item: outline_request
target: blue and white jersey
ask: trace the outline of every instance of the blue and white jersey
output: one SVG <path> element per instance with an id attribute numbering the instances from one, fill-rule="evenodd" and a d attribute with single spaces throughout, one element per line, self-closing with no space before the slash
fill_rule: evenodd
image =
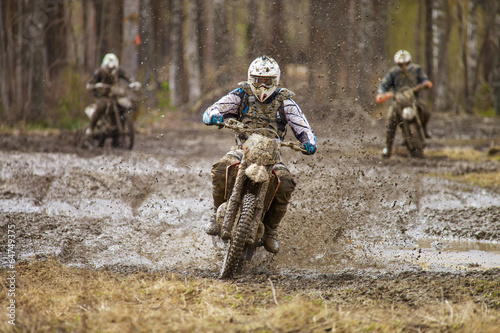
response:
<path id="1" fill-rule="evenodd" d="M 316 143 L 316 138 L 313 131 L 301 109 L 293 99 L 289 98 L 283 101 L 283 110 L 288 124 L 292 130 L 295 136 L 301 143 L 308 142 L 315 145 Z M 203 115 L 203 119 L 209 119 L 214 115 L 218 116 L 222 115 L 224 119 L 229 118 L 235 118 L 240 120 L 239 109 L 246 93 L 241 88 L 237 88 L 224 96 L 206 110 Z M 269 99 L 269 104 L 274 99 L 278 91 L 276 91 Z"/>

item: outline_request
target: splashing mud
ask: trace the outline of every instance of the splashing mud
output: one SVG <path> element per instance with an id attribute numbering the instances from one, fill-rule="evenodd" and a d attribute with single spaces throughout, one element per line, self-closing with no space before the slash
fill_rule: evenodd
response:
<path id="1" fill-rule="evenodd" d="M 21 259 L 28 259 L 53 254 L 67 265 L 92 268 L 112 268 L 120 271 L 139 270 L 163 271 L 172 270 L 215 277 L 221 267 L 224 245 L 204 233 L 203 227 L 208 220 L 211 201 L 210 166 L 232 145 L 232 132 L 191 125 L 189 130 L 170 130 L 160 135 L 139 135 L 133 152 L 106 148 L 91 152 L 75 149 L 70 132 L 47 136 L 1 136 L 0 179 L 1 246 L 5 246 L 7 225 L 16 224 L 18 254 Z M 379 155 L 383 140 L 383 123 L 361 113 L 351 118 L 345 116 L 337 129 L 334 119 L 310 119 L 319 140 L 319 152 L 311 157 L 286 151 L 282 154 L 298 183 L 288 212 L 279 229 L 282 251 L 274 257 L 261 249 L 243 271 L 249 274 L 267 273 L 289 275 L 330 274 L 353 270 L 362 274 L 371 272 L 483 270 L 500 266 L 500 194 L 498 188 L 486 188 L 452 180 L 445 175 L 481 171 L 498 173 L 498 161 L 491 159 L 472 161 L 429 154 L 428 158 L 421 160 L 409 159 L 400 145 L 391 159 L 383 160 Z M 445 147 L 448 133 L 442 133 L 442 123 L 450 120 L 438 118 L 433 121 L 437 136 L 428 143 L 427 152 L 438 152 Z M 471 134 L 470 120 L 465 120 L 452 128 L 462 125 L 464 134 L 481 139 L 481 132 Z M 493 123 L 487 130 L 490 140 L 494 129 Z M 455 139 L 462 148 L 468 142 Z"/>

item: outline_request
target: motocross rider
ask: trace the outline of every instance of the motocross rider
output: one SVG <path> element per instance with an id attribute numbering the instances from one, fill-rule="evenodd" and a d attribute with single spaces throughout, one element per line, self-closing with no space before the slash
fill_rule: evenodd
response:
<path id="1" fill-rule="evenodd" d="M 420 66 L 411 62 L 411 54 L 405 50 L 398 50 L 394 56 L 394 61 L 397 66 L 392 67 L 385 76 L 379 86 L 376 98 L 378 102 L 385 99 L 394 97 L 394 93 L 404 87 L 412 88 L 420 84 L 425 88 L 432 88 L 433 84 L 428 78 Z M 397 124 L 398 105 L 395 100 L 392 100 L 389 107 L 386 123 L 386 145 L 381 155 L 385 158 L 390 157 Z M 415 92 L 416 103 L 418 113 L 423 129 L 425 137 L 430 139 L 430 135 L 427 129 L 427 124 L 430 118 L 430 113 L 426 108 L 423 102 L 419 99 L 418 92 Z"/>
<path id="2" fill-rule="evenodd" d="M 313 155 L 316 151 L 316 137 L 304 114 L 293 99 L 294 93 L 287 89 L 278 86 L 281 72 L 278 63 L 272 58 L 264 55 L 255 59 L 250 65 L 248 71 L 248 81 L 239 83 L 239 87 L 226 95 L 207 109 L 203 115 L 203 122 L 207 125 L 218 125 L 224 122 L 224 119 L 233 118 L 244 123 L 248 128 L 270 128 L 276 131 L 282 141 L 286 133 L 286 123 L 290 126 L 295 136 L 301 143 L 305 155 Z M 284 216 L 296 184 L 290 172 L 282 162 L 273 167 L 281 182 L 274 199 L 263 220 L 265 226 L 264 241 L 265 250 L 276 254 L 279 250 L 279 243 L 277 237 L 277 227 Z M 220 231 L 216 221 L 216 209 L 224 202 L 226 175 L 226 167 L 241 161 L 243 153 L 240 146 L 235 146 L 223 157 L 214 164 L 211 171 L 212 181 L 212 191 L 214 203 L 214 211 L 206 230 L 208 235 L 217 235 Z M 268 131 L 263 131 L 259 134 L 276 137 Z M 247 138 L 240 135 L 239 139 L 243 142 Z"/>
<path id="3" fill-rule="evenodd" d="M 95 103 L 88 106 L 85 111 L 90 118 L 89 128 L 86 130 L 86 134 L 90 136 L 94 136 L 94 129 L 99 118 L 105 113 L 107 105 L 110 99 L 110 95 L 111 89 L 102 88 L 106 85 L 112 85 L 118 83 L 119 79 L 122 79 L 128 82 L 131 89 L 140 88 L 141 84 L 138 82 L 132 82 L 129 76 L 119 65 L 119 61 L 116 55 L 112 53 L 107 53 L 103 59 L 100 68 L 96 70 L 86 86 L 86 90 L 92 90 L 96 99 Z"/>

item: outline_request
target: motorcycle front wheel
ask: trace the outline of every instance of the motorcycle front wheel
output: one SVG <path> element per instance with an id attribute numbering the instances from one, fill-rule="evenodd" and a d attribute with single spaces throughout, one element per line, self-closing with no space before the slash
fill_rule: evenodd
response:
<path id="1" fill-rule="evenodd" d="M 411 122 L 403 121 L 402 126 L 403 135 L 405 139 L 405 143 L 409 153 L 411 157 L 416 158 L 423 158 L 424 156 L 423 152 L 424 146 L 424 140 L 421 129 L 419 123 L 413 121 Z"/>
<path id="2" fill-rule="evenodd" d="M 252 222 L 256 207 L 256 199 L 254 194 L 248 193 L 243 197 L 242 210 L 237 224 L 236 222 L 236 231 L 232 233 L 231 241 L 226 253 L 220 275 L 220 279 L 231 278 L 236 273 L 240 265 L 241 256 L 245 248 L 246 243 L 249 238 L 252 231 Z"/>
<path id="3" fill-rule="evenodd" d="M 134 145 L 134 137 L 135 133 L 133 121 L 129 114 L 125 114 L 120 116 L 122 123 L 123 129 L 123 133 L 117 133 L 113 138 L 113 146 L 119 148 L 123 148 L 131 150 Z"/>

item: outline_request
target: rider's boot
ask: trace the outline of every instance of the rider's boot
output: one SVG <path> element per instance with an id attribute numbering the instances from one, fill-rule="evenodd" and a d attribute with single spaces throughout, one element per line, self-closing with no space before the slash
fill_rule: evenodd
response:
<path id="1" fill-rule="evenodd" d="M 429 131 L 428 131 L 426 127 L 423 127 L 423 130 L 425 138 L 429 139 L 433 137 L 432 136 Z"/>
<path id="2" fill-rule="evenodd" d="M 394 115 L 392 115 L 393 112 L 391 108 L 389 118 L 386 125 L 386 143 L 385 147 L 382 152 L 382 157 L 384 158 L 388 158 L 391 156 L 391 152 L 397 125 L 396 119 Z"/>
<path id="3" fill-rule="evenodd" d="M 391 148 L 385 147 L 382 151 L 382 157 L 385 158 L 389 158 L 391 155 Z"/>
<path id="4" fill-rule="evenodd" d="M 273 253 L 279 253 L 279 243 L 278 238 L 277 229 L 280 223 L 286 212 L 287 206 L 286 204 L 281 204 L 273 203 L 264 218 L 265 233 L 264 234 L 264 246 L 267 251 Z"/>
<path id="5" fill-rule="evenodd" d="M 215 236 L 219 234 L 220 232 L 219 227 L 216 221 L 216 217 L 217 209 L 216 207 L 213 208 L 213 212 L 211 215 L 210 220 L 207 225 L 206 228 L 206 233 L 209 235 Z"/>

